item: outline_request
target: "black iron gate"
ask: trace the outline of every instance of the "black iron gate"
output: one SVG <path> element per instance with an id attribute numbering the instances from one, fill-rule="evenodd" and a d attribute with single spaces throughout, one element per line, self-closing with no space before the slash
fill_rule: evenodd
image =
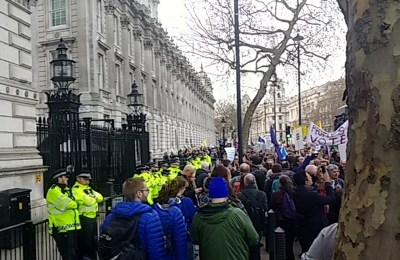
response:
<path id="1" fill-rule="evenodd" d="M 133 175 L 136 165 L 149 162 L 148 132 L 135 132 L 132 128 L 125 125 L 119 129 L 114 128 L 112 124 L 108 126 L 91 125 L 91 119 L 86 118 L 75 127 L 71 127 L 70 123 L 63 124 L 59 122 L 55 123 L 48 119 L 43 118 L 39 118 L 37 122 L 37 135 L 38 149 L 44 161 L 44 165 L 50 166 L 44 177 L 44 186 L 45 192 L 50 187 L 51 183 L 50 175 L 52 171 L 72 165 L 75 167 L 75 171 L 83 169 L 87 169 L 92 171 L 94 185 L 97 189 L 105 194 L 109 193 L 111 184 L 118 186 L 127 178 Z"/>

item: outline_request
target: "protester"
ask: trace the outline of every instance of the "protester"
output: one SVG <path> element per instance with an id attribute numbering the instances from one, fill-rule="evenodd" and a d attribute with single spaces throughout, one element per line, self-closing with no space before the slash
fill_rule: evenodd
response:
<path id="1" fill-rule="evenodd" d="M 332 188 L 335 190 L 337 199 L 329 204 L 328 217 L 329 222 L 330 224 L 337 223 L 339 218 L 339 214 L 341 205 L 341 198 L 345 184 L 343 179 L 339 178 L 340 172 L 339 168 L 337 165 L 331 164 L 329 165 L 328 165 L 326 169 L 332 181 Z"/>
<path id="2" fill-rule="evenodd" d="M 196 210 L 195 206 L 190 198 L 185 197 L 184 194 L 187 187 L 189 185 L 186 179 L 182 176 L 178 176 L 176 179 L 172 180 L 169 186 L 169 198 L 175 198 L 176 205 L 181 211 L 184 218 L 185 227 L 187 232 L 187 259 L 190 260 L 194 259 L 194 252 L 193 245 L 190 238 L 189 233 L 193 218 L 195 214 Z"/>
<path id="3" fill-rule="evenodd" d="M 123 184 L 122 191 L 126 201 L 118 203 L 104 221 L 101 227 L 102 233 L 106 230 L 111 220 L 115 218 L 132 218 L 137 215 L 140 215 L 138 228 L 139 230 L 138 234 L 140 241 L 140 247 L 146 252 L 148 260 L 155 260 L 168 259 L 167 256 L 165 241 L 162 226 L 158 214 L 149 205 L 145 204 L 147 201 L 147 197 L 149 193 L 149 189 L 141 178 L 128 178 Z"/>
<path id="4" fill-rule="evenodd" d="M 231 206 L 228 200 L 229 193 L 227 181 L 220 177 L 216 177 L 211 180 L 209 188 L 209 194 L 211 203 L 199 209 L 194 218 L 191 230 L 191 236 L 193 243 L 199 245 L 200 251 L 200 259 L 209 260 L 248 260 L 250 247 L 257 246 L 259 237 L 249 218 L 244 212 L 237 208 Z"/>
<path id="5" fill-rule="evenodd" d="M 203 162 L 201 163 L 201 167 L 200 169 L 196 171 L 195 180 L 196 187 L 199 188 L 203 186 L 204 180 L 206 178 L 209 176 L 209 168 L 210 166 L 208 162 Z"/>
<path id="6" fill-rule="evenodd" d="M 279 190 L 273 194 L 270 202 L 269 203 L 269 207 L 277 213 L 277 226 L 281 227 L 285 232 L 285 236 L 286 260 L 294 260 L 293 245 L 295 235 L 296 207 L 295 209 L 293 198 L 292 199 L 293 184 L 289 176 L 283 175 L 282 174 L 279 178 Z"/>
<path id="7" fill-rule="evenodd" d="M 195 180 L 195 168 L 191 165 L 186 165 L 183 170 L 182 174 L 188 183 L 188 185 L 183 195 L 186 197 L 190 198 L 195 206 L 197 207 L 198 205 L 197 197 L 196 195 L 200 193 L 201 193 L 202 189 L 201 187 L 197 187 L 196 189 Z"/>
<path id="8" fill-rule="evenodd" d="M 282 168 L 281 164 L 277 163 L 275 163 L 272 167 L 272 174 L 266 181 L 264 187 L 264 192 L 266 193 L 267 199 L 269 202 L 271 200 L 272 194 L 278 190 L 279 188 L 279 182 L 278 180 L 279 178 L 282 174 Z"/>
<path id="9" fill-rule="evenodd" d="M 173 188 L 171 184 L 164 184 L 159 194 L 158 201 L 154 206 L 155 211 L 158 213 L 164 232 L 164 236 L 166 240 L 166 247 L 167 251 L 168 259 L 173 260 L 187 260 L 187 232 L 185 224 L 184 218 L 181 211 L 178 207 L 175 198 L 170 198 L 170 189 Z"/>
<path id="10" fill-rule="evenodd" d="M 263 190 L 264 190 L 264 186 L 265 184 L 267 171 L 266 170 L 262 165 L 262 159 L 258 156 L 251 156 L 250 159 L 250 172 L 255 176 L 258 188 L 258 189 Z"/>
<path id="11" fill-rule="evenodd" d="M 331 185 L 331 181 L 327 173 L 323 173 L 323 180 L 325 184 L 326 196 L 321 195 L 313 186 L 312 177 L 304 171 L 300 171 L 293 176 L 295 187 L 293 193 L 293 199 L 295 204 L 297 216 L 297 221 L 299 240 L 303 252 L 307 251 L 318 234 L 323 228 L 329 224 L 325 211 L 323 206 L 335 201 L 337 199 L 334 191 Z"/>
<path id="12" fill-rule="evenodd" d="M 257 189 L 257 186 L 255 176 L 252 174 L 247 174 L 244 178 L 244 189 L 237 195 L 243 204 L 252 222 L 253 226 L 257 232 L 259 236 L 259 242 L 258 246 L 253 247 L 250 254 L 250 259 L 253 260 L 261 259 L 260 252 L 260 244 L 263 233 L 266 227 L 265 226 L 266 219 L 265 218 L 265 214 L 267 211 L 267 200 L 266 196 L 264 192 Z"/>
<path id="13" fill-rule="evenodd" d="M 313 242 L 311 246 L 307 252 L 302 255 L 301 260 L 332 260 L 335 248 L 336 236 L 338 224 L 335 223 L 328 226 L 321 230 L 321 231 L 317 237 Z"/>
<path id="14" fill-rule="evenodd" d="M 229 183 L 233 190 L 237 192 L 243 190 L 244 188 L 244 178 L 249 172 L 250 174 L 250 165 L 246 163 L 242 163 L 239 167 L 239 169 L 240 175 L 235 177 L 231 179 Z"/>

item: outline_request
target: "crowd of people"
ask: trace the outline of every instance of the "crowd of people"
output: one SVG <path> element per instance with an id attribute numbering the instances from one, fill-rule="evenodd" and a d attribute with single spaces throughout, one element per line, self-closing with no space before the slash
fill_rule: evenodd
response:
<path id="1" fill-rule="evenodd" d="M 166 156 L 159 166 L 153 164 L 137 167 L 139 172 L 124 182 L 122 190 L 125 200 L 114 207 L 101 226 L 99 245 L 86 234 L 97 238 L 97 233 L 86 232 L 93 227 L 88 220 L 93 219 L 93 213 L 89 210 L 97 210 L 97 204 L 104 198 L 89 187 L 90 172 L 78 173 L 76 185 L 69 191 L 66 171 L 59 171 L 53 174 L 54 184 L 47 194 L 50 226 L 63 259 L 95 259 L 97 249 L 100 259 L 111 259 L 119 255 L 135 255 L 136 259 L 196 259 L 194 247 L 198 247 L 199 259 L 235 259 L 240 260 L 261 259 L 260 249 L 263 245 L 262 237 L 266 235 L 266 219 L 268 210 L 273 209 L 277 214 L 277 225 L 285 231 L 286 259 L 295 259 L 293 244 L 296 237 L 299 241 L 304 259 L 319 259 L 315 252 L 308 252 L 314 240 L 325 227 L 338 221 L 342 193 L 344 186 L 344 164 L 335 152 L 328 154 L 321 152 L 317 153 L 311 148 L 296 152 L 289 149 L 285 160 L 278 160 L 273 152 L 265 151 L 256 151 L 251 148 L 247 149 L 241 164 L 237 155 L 231 163 L 217 148 L 184 150 L 176 156 Z M 74 246 L 73 237 L 80 233 L 86 233 L 85 245 L 78 238 L 75 250 L 64 250 Z M 78 193 L 79 189 L 88 191 Z"/>

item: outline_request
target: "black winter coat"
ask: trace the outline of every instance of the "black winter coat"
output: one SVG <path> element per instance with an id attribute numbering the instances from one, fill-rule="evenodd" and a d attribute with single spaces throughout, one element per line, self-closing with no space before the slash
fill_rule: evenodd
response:
<path id="1" fill-rule="evenodd" d="M 295 187 L 293 193 L 293 198 L 296 208 L 298 229 L 300 237 L 302 237 L 309 243 L 306 243 L 308 247 L 317 236 L 321 230 L 329 224 L 327 216 L 324 210 L 324 205 L 328 204 L 333 203 L 338 200 L 335 192 L 328 182 L 325 186 L 326 190 L 326 196 L 319 194 L 318 191 L 313 188 L 304 187 Z M 308 248 L 302 248 L 306 251 Z"/>

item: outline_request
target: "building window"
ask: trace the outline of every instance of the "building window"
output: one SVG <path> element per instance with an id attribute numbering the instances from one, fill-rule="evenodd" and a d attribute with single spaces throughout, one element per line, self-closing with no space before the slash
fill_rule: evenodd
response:
<path id="1" fill-rule="evenodd" d="M 277 98 L 281 98 L 281 94 L 279 93 L 277 93 Z"/>
<path id="2" fill-rule="evenodd" d="M 279 123 L 278 127 L 279 125 L 279 129 L 277 130 L 283 130 L 282 125 L 282 123 Z"/>
<path id="3" fill-rule="evenodd" d="M 51 0 L 50 3 L 50 12 L 51 26 L 55 26 L 66 25 L 66 0 Z"/>
<path id="4" fill-rule="evenodd" d="M 282 116 L 280 114 L 278 117 L 278 120 L 282 120 Z"/>
<path id="5" fill-rule="evenodd" d="M 103 13 L 102 4 L 102 0 L 97 0 L 97 31 L 101 33 L 103 32 Z"/>
<path id="6" fill-rule="evenodd" d="M 121 78 L 120 79 L 121 75 L 120 67 L 117 63 L 115 66 L 115 82 L 116 94 L 118 95 L 120 94 L 120 90 Z"/>
<path id="7" fill-rule="evenodd" d="M 98 54 L 98 79 L 99 89 L 103 89 L 104 87 L 104 56 L 102 54 Z"/>
<path id="8" fill-rule="evenodd" d="M 280 112 L 282 112 L 282 108 L 280 106 L 278 110 Z"/>
<path id="9" fill-rule="evenodd" d="M 119 37 L 119 20 L 117 16 L 115 14 L 114 17 L 114 43 L 117 45 L 119 45 L 120 42 Z"/>

